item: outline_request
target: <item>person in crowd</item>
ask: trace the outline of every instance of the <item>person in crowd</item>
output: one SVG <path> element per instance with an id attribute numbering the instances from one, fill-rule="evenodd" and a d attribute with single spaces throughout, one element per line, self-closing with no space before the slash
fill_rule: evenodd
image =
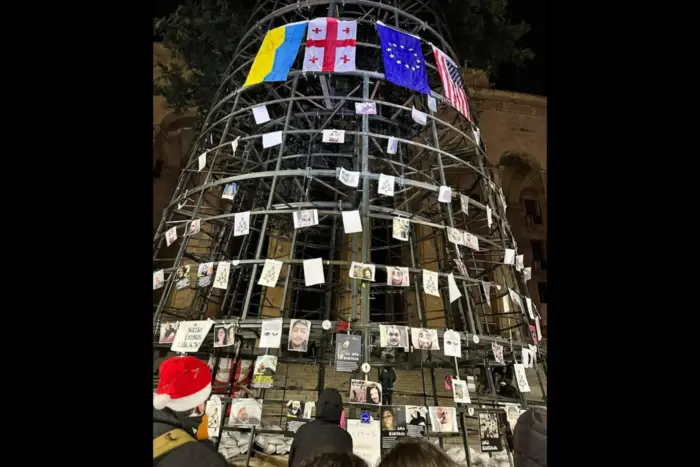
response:
<path id="1" fill-rule="evenodd" d="M 382 367 L 380 374 L 380 381 L 383 391 L 382 405 L 392 405 L 392 398 L 394 387 L 397 377 L 395 370 L 391 367 Z M 390 363 L 394 363 L 395 359 L 395 355 L 387 353 L 386 356 L 386 360 Z"/>
<path id="2" fill-rule="evenodd" d="M 351 455 L 353 451 L 353 440 L 349 433 L 339 426 L 342 412 L 342 397 L 336 389 L 328 388 L 322 391 L 316 404 L 316 419 L 300 427 L 296 433 L 290 450 L 288 462 L 289 467 L 298 467 L 315 456 L 325 453 L 345 454 Z M 333 465 L 331 464 L 306 464 L 310 465 Z"/>
<path id="3" fill-rule="evenodd" d="M 536 407 L 529 409 L 520 416 L 514 430 L 513 441 L 513 449 L 514 467 L 547 467 L 547 413 L 546 409 Z"/>
<path id="4" fill-rule="evenodd" d="M 422 439 L 416 438 L 405 438 L 395 444 L 395 445 L 383 458 L 377 467 L 458 467 L 456 463 L 440 448 Z"/>
<path id="5" fill-rule="evenodd" d="M 227 467 L 228 465 L 224 457 L 217 453 L 212 442 L 207 439 L 207 424 L 202 415 L 205 411 L 204 405 L 211 393 L 212 374 L 206 363 L 194 357 L 187 356 L 183 357 L 171 357 L 161 364 L 159 372 L 160 379 L 153 401 L 153 445 L 154 467 Z"/>
<path id="6" fill-rule="evenodd" d="M 300 464 L 300 467 L 368 467 L 367 463 L 357 455 L 345 453 L 324 453 L 311 459 L 307 460 Z"/>

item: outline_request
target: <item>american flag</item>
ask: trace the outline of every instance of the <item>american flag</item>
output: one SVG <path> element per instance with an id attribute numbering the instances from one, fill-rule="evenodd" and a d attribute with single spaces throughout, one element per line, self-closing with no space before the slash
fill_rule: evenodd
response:
<path id="1" fill-rule="evenodd" d="M 472 121 L 469 109 L 469 105 L 466 94 L 463 79 L 460 73 L 459 67 L 443 52 L 434 46 L 433 50 L 438 69 L 444 89 L 443 93 L 445 98 L 461 113 L 466 117 L 468 121 Z"/>

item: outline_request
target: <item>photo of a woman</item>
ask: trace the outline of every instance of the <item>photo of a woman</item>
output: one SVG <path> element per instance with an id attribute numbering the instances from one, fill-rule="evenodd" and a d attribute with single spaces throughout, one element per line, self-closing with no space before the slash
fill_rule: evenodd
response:
<path id="1" fill-rule="evenodd" d="M 366 390 L 366 403 L 369 404 L 380 405 L 382 400 L 381 393 L 381 386 L 376 383 L 368 383 Z"/>
<path id="2" fill-rule="evenodd" d="M 386 407 L 380 411 L 381 417 L 381 431 L 392 431 L 396 430 L 396 417 L 394 411 L 390 408 Z"/>
<path id="3" fill-rule="evenodd" d="M 219 348 L 232 346 L 235 342 L 235 327 L 232 325 L 215 325 L 214 328 L 214 348 Z"/>
<path id="4" fill-rule="evenodd" d="M 227 331 L 227 345 L 230 346 L 234 344 L 235 342 L 235 328 L 234 326 L 230 326 Z"/>
<path id="5" fill-rule="evenodd" d="M 217 330 L 216 335 L 215 333 L 216 337 L 215 347 L 221 347 L 226 346 L 226 342 L 227 338 L 226 333 L 226 329 L 223 327 L 219 327 Z"/>

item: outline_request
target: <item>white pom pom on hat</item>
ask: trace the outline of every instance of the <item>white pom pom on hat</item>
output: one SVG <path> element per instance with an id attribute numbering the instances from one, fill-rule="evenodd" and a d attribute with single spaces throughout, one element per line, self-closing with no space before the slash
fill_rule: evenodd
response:
<path id="1" fill-rule="evenodd" d="M 153 405 L 157 410 L 161 410 L 165 408 L 171 400 L 171 397 L 167 394 L 155 394 L 153 400 Z"/>

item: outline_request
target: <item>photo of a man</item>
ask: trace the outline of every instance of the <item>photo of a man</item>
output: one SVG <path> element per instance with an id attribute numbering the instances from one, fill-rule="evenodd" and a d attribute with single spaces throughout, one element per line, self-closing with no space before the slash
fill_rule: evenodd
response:
<path id="1" fill-rule="evenodd" d="M 437 333 L 437 330 L 424 328 L 411 328 L 411 333 L 413 346 L 417 349 L 424 350 L 440 350 Z"/>
<path id="2" fill-rule="evenodd" d="M 309 320 L 303 320 L 293 319 L 291 321 L 288 342 L 288 350 L 292 351 L 305 352 L 307 351 L 309 337 L 311 324 Z"/>

